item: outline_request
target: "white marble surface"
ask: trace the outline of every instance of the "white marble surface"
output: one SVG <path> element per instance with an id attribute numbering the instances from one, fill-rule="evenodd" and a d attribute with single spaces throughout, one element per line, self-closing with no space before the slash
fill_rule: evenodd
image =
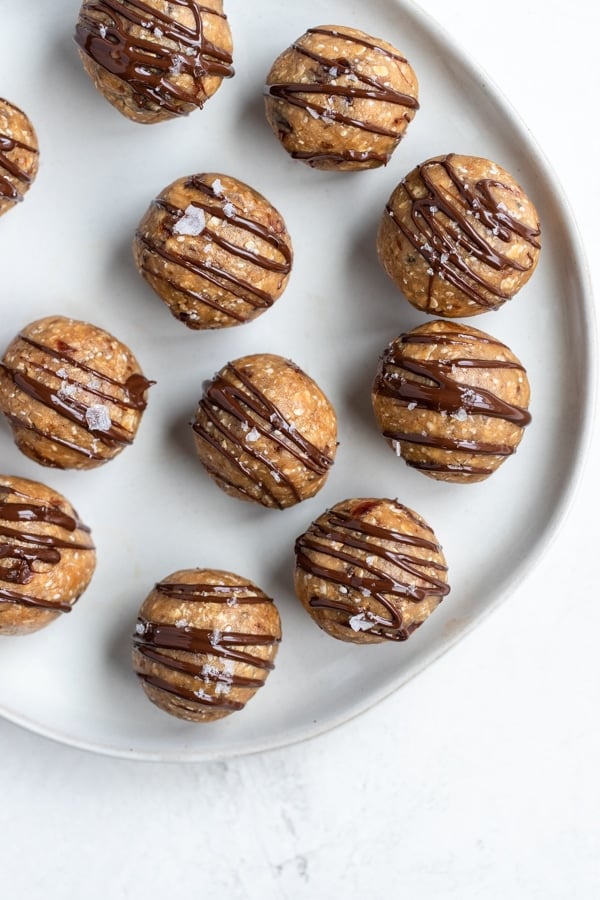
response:
<path id="1" fill-rule="evenodd" d="M 600 620 L 595 561 L 600 530 L 596 510 L 600 479 L 593 461 L 600 451 L 597 434 L 581 486 L 560 535 L 540 565 L 506 603 L 451 652 L 381 705 L 335 731 L 303 744 L 257 756 L 195 766 L 141 764 L 103 758 L 55 744 L 0 720 L 0 895 L 33 900 L 192 897 L 232 900 L 408 897 L 412 900 L 507 900 L 586 900 L 600 896 L 599 816 L 600 798 L 600 655 L 596 649 Z M 600 12 L 589 0 L 530 2 L 507 0 L 495 7 L 475 0 L 423 0 L 423 5 L 466 47 L 510 98 L 536 136 L 566 190 L 582 232 L 598 290 L 598 186 L 594 115 L 600 78 L 596 41 Z"/>

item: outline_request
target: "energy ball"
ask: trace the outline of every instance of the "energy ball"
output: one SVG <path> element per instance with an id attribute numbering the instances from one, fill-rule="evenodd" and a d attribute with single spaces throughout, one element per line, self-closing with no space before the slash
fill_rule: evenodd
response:
<path id="1" fill-rule="evenodd" d="M 435 534 L 422 517 L 396 500 L 384 499 L 350 499 L 339 503 L 321 515 L 296 542 L 295 590 L 303 606 L 319 627 L 331 636 L 343 641 L 362 644 L 406 640 L 433 612 L 449 591 L 446 562 Z"/>
<path id="2" fill-rule="evenodd" d="M 528 410 L 530 389 L 525 369 L 508 347 L 482 331 L 452 322 L 436 320 L 401 335 L 389 344 L 381 358 L 372 393 L 374 411 L 381 432 L 396 452 L 412 467 L 437 480 L 460 483 L 483 481 L 514 453 L 531 418 Z"/>
<path id="3" fill-rule="evenodd" d="M 430 159 L 413 169 L 392 193 L 381 220 L 377 240 L 377 250 L 383 268 L 413 306 L 430 314 L 451 318 L 472 316 L 498 309 L 524 286 L 536 268 L 541 246 L 539 217 L 533 204 L 511 175 L 494 162 L 476 157 L 449 154 Z"/>
<path id="4" fill-rule="evenodd" d="M 113 458 L 134 440 L 146 403 L 146 391 L 152 383 L 143 376 L 138 363 L 129 348 L 98 326 L 60 316 L 50 316 L 27 325 L 10 343 L 0 363 L 0 410 L 8 419 L 16 444 L 25 455 L 44 466 L 65 469 L 91 469 Z"/>
<path id="5" fill-rule="evenodd" d="M 294 363 L 277 355 L 258 354 L 243 357 L 225 365 L 205 388 L 193 425 L 196 448 L 200 459 L 207 472 L 228 495 L 244 500 L 253 501 L 267 507 L 283 509 L 315 495 L 324 484 L 335 457 L 337 446 L 337 419 L 332 405 L 316 383 Z"/>
<path id="6" fill-rule="evenodd" d="M 68 613 L 89 584 L 95 569 L 96 555 L 89 528 L 81 522 L 73 507 L 60 493 L 38 482 L 10 476 L 0 476 L 0 635 L 18 635 L 27 634 L 43 628 L 63 613 Z"/>
<path id="7" fill-rule="evenodd" d="M 86 0 L 81 6 L 75 30 L 75 39 L 84 68 L 99 91 L 124 116 L 138 123 L 150 124 L 186 115 L 203 106 L 206 100 L 215 93 L 224 78 L 233 76 L 231 31 L 220 0 L 134 0 Z"/>
<path id="8" fill-rule="evenodd" d="M 156 585 L 141 606 L 133 637 L 132 665 L 148 698 L 162 710 L 181 719 L 196 722 L 211 722 L 242 709 L 264 683 L 274 664 L 281 636 L 280 616 L 274 602 L 257 586 L 233 573 L 207 569 L 179 570 Z"/>
<path id="9" fill-rule="evenodd" d="M 166 304 L 174 316 L 192 329 L 212 329 L 239 325 L 255 318 L 269 308 L 283 292 L 289 280 L 293 256 L 291 241 L 282 216 L 264 197 L 252 188 L 232 177 L 210 173 L 181 178 L 165 188 L 153 202 L 139 224 L 133 246 L 135 262 L 141 275 Z"/>
<path id="10" fill-rule="evenodd" d="M 0 98 L 0 216 L 6 212 L 23 199 L 37 175 L 39 160 L 38 142 L 34 128 L 26 114 L 7 100 Z"/>
<path id="11" fill-rule="evenodd" d="M 315 168 L 344 171 L 375 168 L 387 164 L 419 107 L 417 78 L 411 66 L 401 53 L 389 43 L 353 28 L 328 25 L 310 29 L 275 60 L 267 77 L 265 101 L 267 121 L 289 155 Z"/>

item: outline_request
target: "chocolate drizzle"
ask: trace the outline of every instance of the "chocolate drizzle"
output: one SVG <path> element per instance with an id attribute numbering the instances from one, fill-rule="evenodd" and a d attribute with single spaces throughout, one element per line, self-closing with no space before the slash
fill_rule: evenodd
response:
<path id="1" fill-rule="evenodd" d="M 353 116 L 319 102 L 319 97 L 341 97 L 350 109 L 356 99 L 364 99 L 397 105 L 406 111 L 401 115 L 404 123 L 409 123 L 420 105 L 415 97 L 398 91 L 366 72 L 361 71 L 359 62 L 353 62 L 345 56 L 333 57 L 321 55 L 310 48 L 306 42 L 310 35 L 320 35 L 359 45 L 375 51 L 401 65 L 409 64 L 404 57 L 364 37 L 326 28 L 312 28 L 298 41 L 292 44 L 292 50 L 318 64 L 322 72 L 323 80 L 311 82 L 284 82 L 267 84 L 265 89 L 266 95 L 305 110 L 315 118 L 320 118 L 327 123 L 334 122 L 372 134 L 391 138 L 396 146 L 405 131 L 405 124 L 399 129 L 388 128 Z M 314 165 L 326 160 L 336 162 L 365 162 L 372 161 L 378 164 L 387 164 L 392 153 L 379 153 L 370 149 L 362 151 L 350 150 L 331 152 L 320 149 L 313 151 L 292 150 L 291 156 Z M 343 83 L 338 83 L 337 78 L 348 79 Z"/>
<path id="2" fill-rule="evenodd" d="M 132 443 L 134 434 L 111 420 L 108 409 L 134 410 L 141 413 L 146 407 L 145 393 L 153 383 L 138 373 L 134 373 L 123 383 L 75 359 L 69 346 L 51 347 L 37 341 L 21 332 L 18 339 L 42 355 L 42 362 L 30 357 L 23 369 L 0 362 L 0 369 L 22 393 L 71 422 L 112 450 Z M 96 452 L 74 436 L 69 440 L 62 438 L 31 423 L 21 416 L 9 415 L 9 419 L 14 428 L 23 428 L 69 449 L 89 459 L 104 459 L 104 454 Z M 106 419 L 95 424 L 93 410 L 95 406 L 106 409 Z M 83 392 L 99 401 L 95 404 L 75 399 L 74 392 Z M 53 364 L 53 360 L 68 365 L 69 372 Z M 107 392 L 107 386 L 115 389 Z M 45 463 L 53 462 L 44 458 Z"/>
<path id="3" fill-rule="evenodd" d="M 514 194 L 514 187 L 493 179 L 482 179 L 469 185 L 453 165 L 454 153 L 441 158 L 430 160 L 417 167 L 421 187 L 426 190 L 425 196 L 418 196 L 409 185 L 410 175 L 400 185 L 411 202 L 411 225 L 405 224 L 389 202 L 386 207 L 387 213 L 404 236 L 430 266 L 429 298 L 431 302 L 435 277 L 452 285 L 481 307 L 486 309 L 495 308 L 513 295 L 495 284 L 495 276 L 528 271 L 534 268 L 536 258 L 533 252 L 528 253 L 527 263 L 520 263 L 502 250 L 502 243 L 509 248 L 515 240 L 524 241 L 535 251 L 540 249 L 540 226 L 530 227 L 510 214 L 505 204 L 494 197 L 495 189 Z M 433 184 L 435 169 L 442 169 L 451 183 L 451 189 Z"/>
<path id="4" fill-rule="evenodd" d="M 75 42 L 95 63 L 130 86 L 135 101 L 141 109 L 159 107 L 174 116 L 187 115 L 190 106 L 202 108 L 204 100 L 198 88 L 206 77 L 228 78 L 234 75 L 231 52 L 217 46 L 205 36 L 203 18 L 213 16 L 226 20 L 226 15 L 218 9 L 189 0 L 170 0 L 167 9 L 173 6 L 190 13 L 193 18 L 193 25 L 187 25 L 142 0 L 90 0 L 83 3 L 75 33 Z M 136 36 L 133 29 L 141 29 L 142 35 Z"/>
<path id="5" fill-rule="evenodd" d="M 0 132 L 0 201 L 5 200 L 15 203 L 23 200 L 23 191 L 19 189 L 15 182 L 20 183 L 26 190 L 31 184 L 34 178 L 25 171 L 10 155 L 13 150 L 20 150 L 38 156 L 38 149 L 5 134 Z M 5 104 L 9 109 L 17 112 L 21 112 L 7 101 L 0 98 L 0 103 Z"/>
<path id="6" fill-rule="evenodd" d="M 500 353 L 510 354 L 507 346 L 478 331 L 476 339 L 457 328 L 457 330 L 416 332 L 405 333 L 387 347 L 382 357 L 374 385 L 374 394 L 397 401 L 413 409 L 424 409 L 451 415 L 477 415 L 500 419 L 522 428 L 531 423 L 531 415 L 526 409 L 504 400 L 494 392 L 484 387 L 461 383 L 455 376 L 460 369 L 499 370 L 516 370 L 525 373 L 524 368 L 514 359 L 492 359 L 454 356 L 438 359 L 431 354 L 426 359 L 413 359 L 405 349 L 411 345 L 425 344 L 433 347 L 446 345 L 471 346 L 476 342 L 496 347 Z M 470 437 L 415 433 L 398 430 L 384 430 L 384 437 L 393 442 L 402 442 L 450 451 L 465 451 L 483 456 L 509 456 L 515 452 L 515 445 L 480 441 Z M 474 475 L 486 475 L 495 469 L 459 461 L 449 456 L 447 462 L 407 459 L 407 463 L 413 467 L 429 471 L 461 472 Z"/>
<path id="7" fill-rule="evenodd" d="M 6 588 L 4 584 L 25 586 L 32 582 L 39 571 L 39 566 L 55 566 L 60 563 L 63 550 L 88 551 L 95 549 L 91 539 L 84 542 L 68 539 L 77 531 L 89 534 L 90 529 L 75 516 L 65 512 L 58 506 L 46 504 L 43 500 L 31 497 L 21 490 L 0 484 L 0 603 L 12 603 L 28 607 L 49 609 L 64 612 L 70 612 L 72 604 L 59 600 L 42 599 Z M 43 531 L 26 529 L 28 524 L 54 526 Z M 57 528 L 59 533 L 51 533 Z"/>
<path id="8" fill-rule="evenodd" d="M 297 567 L 314 578 L 322 579 L 338 588 L 338 594 L 335 600 L 317 593 L 310 597 L 309 604 L 313 609 L 333 610 L 349 617 L 335 621 L 345 628 L 352 629 L 351 620 L 359 616 L 371 635 L 391 641 L 405 641 L 420 623 L 403 624 L 401 608 L 406 602 L 417 603 L 429 600 L 439 603 L 450 589 L 445 580 L 447 569 L 433 531 L 413 512 L 396 501 L 393 505 L 405 520 L 407 530 L 398 531 L 365 521 L 364 517 L 369 511 L 369 504 L 359 504 L 348 510 L 334 507 L 314 522 L 295 544 Z M 416 535 L 410 525 L 431 535 L 427 538 Z"/>
<path id="9" fill-rule="evenodd" d="M 278 493 L 263 480 L 265 469 L 275 483 L 286 488 L 298 502 L 303 498 L 297 487 L 277 462 L 280 453 L 268 454 L 257 446 L 258 440 L 244 440 L 241 447 L 239 428 L 228 424 L 224 418 L 231 417 L 241 425 L 244 436 L 254 429 L 257 435 L 267 438 L 278 449 L 292 455 L 307 469 L 319 477 L 324 477 L 333 463 L 333 458 L 320 450 L 304 437 L 270 400 L 259 390 L 247 374 L 232 362 L 209 384 L 201 401 L 193 430 L 198 437 L 207 443 L 264 495 L 281 509 L 284 505 Z M 218 480 L 228 484 L 238 492 L 254 496 L 238 484 L 226 481 L 224 470 L 210 472 Z M 256 462 L 258 467 L 248 462 L 247 457 Z"/>
<path id="10" fill-rule="evenodd" d="M 175 698 L 193 706 L 204 706 L 229 712 L 242 709 L 245 703 L 226 697 L 232 687 L 248 688 L 254 691 L 262 686 L 266 675 L 255 677 L 239 674 L 233 669 L 235 663 L 267 672 L 274 668 L 273 662 L 251 651 L 255 648 L 275 646 L 280 640 L 279 636 L 195 628 L 185 620 L 181 624 L 154 623 L 140 615 L 133 638 L 134 649 L 145 659 L 152 663 L 157 663 L 168 671 L 179 672 L 198 680 L 200 687 L 194 690 L 156 674 L 142 671 L 136 665 L 136 673 L 141 680 L 170 694 Z M 271 599 L 251 585 L 236 585 L 192 584 L 160 582 L 155 589 L 160 593 L 182 602 L 225 603 L 229 605 L 271 603 Z M 223 668 L 210 663 L 212 657 L 224 662 Z M 206 690 L 212 683 L 213 689 Z"/>
<path id="11" fill-rule="evenodd" d="M 202 231 L 202 242 L 216 245 L 233 257 L 233 264 L 226 269 L 218 265 L 206 255 L 187 254 L 172 247 L 168 249 L 165 241 L 159 241 L 138 229 L 135 237 L 149 252 L 142 255 L 141 266 L 145 278 L 163 283 L 192 300 L 197 301 L 239 322 L 244 322 L 248 317 L 227 304 L 227 297 L 241 299 L 253 309 L 262 310 L 269 308 L 276 298 L 275 294 L 263 290 L 238 273 L 237 260 L 243 260 L 260 269 L 281 274 L 283 280 L 290 274 L 292 263 L 292 251 L 286 240 L 267 227 L 240 214 L 231 202 L 216 192 L 213 186 L 204 182 L 204 175 L 193 175 L 184 182 L 184 189 L 194 192 L 194 198 L 189 205 L 204 212 L 206 217 L 215 218 L 224 223 L 229 223 L 245 235 L 252 235 L 274 248 L 278 258 L 273 259 L 248 249 L 241 243 L 234 243 L 226 227 L 217 230 L 206 225 Z M 151 264 L 154 254 L 180 268 L 201 278 L 224 293 L 226 300 L 220 301 L 208 290 L 196 291 L 183 285 L 180 279 L 157 272 Z M 167 213 L 166 232 L 172 235 L 178 222 L 186 212 L 160 197 L 153 204 Z"/>
<path id="12" fill-rule="evenodd" d="M 240 585 L 197 583 L 161 582 L 155 585 L 155 589 L 158 593 L 186 602 L 213 603 L 224 603 L 229 606 L 236 606 L 242 604 L 273 603 L 272 599 L 263 593 L 257 594 L 255 587 L 250 584 Z"/>
<path id="13" fill-rule="evenodd" d="M 310 35 L 323 35 L 373 50 L 401 65 L 409 65 L 405 58 L 363 36 L 353 35 L 327 28 L 310 28 L 303 37 L 292 45 L 292 49 L 318 65 L 322 80 L 299 82 L 282 82 L 266 85 L 265 95 L 305 110 L 312 116 L 330 124 L 334 122 L 372 134 L 390 138 L 396 147 L 419 105 L 416 97 L 403 93 L 380 81 L 373 75 L 360 70 L 360 62 L 353 62 L 345 56 L 334 57 L 321 55 L 306 45 Z M 374 122 L 360 119 L 320 102 L 319 97 L 341 97 L 349 110 L 357 99 L 373 100 L 379 103 L 391 103 L 405 110 L 401 117 L 404 124 L 399 129 L 387 128 Z M 290 156 L 315 166 L 324 161 L 361 163 L 374 162 L 378 165 L 384 165 L 390 160 L 391 152 L 386 153 L 378 152 L 373 149 L 330 151 L 320 148 L 313 150 L 292 150 Z M 342 83 L 338 83 L 338 78 L 347 79 Z"/>

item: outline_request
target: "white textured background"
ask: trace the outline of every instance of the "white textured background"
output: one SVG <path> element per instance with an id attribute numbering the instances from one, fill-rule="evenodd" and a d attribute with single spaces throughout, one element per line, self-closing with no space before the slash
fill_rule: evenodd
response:
<path id="1" fill-rule="evenodd" d="M 0 897 L 15 900 L 202 898 L 206 900 L 314 900 L 404 897 L 413 900 L 590 900 L 600 897 L 600 601 L 596 575 L 599 531 L 597 512 L 599 439 L 595 439 L 585 477 L 563 531 L 541 564 L 514 595 L 454 650 L 378 707 L 329 734 L 288 749 L 221 763 L 186 765 L 130 763 L 98 757 L 55 744 L 0 721 Z M 598 287 L 597 245 L 599 241 L 596 116 L 600 78 L 597 45 L 600 11 L 590 0 L 484 3 L 478 0 L 423 0 L 423 5 L 466 48 L 500 86 L 529 125 L 565 187 L 581 229 Z"/>

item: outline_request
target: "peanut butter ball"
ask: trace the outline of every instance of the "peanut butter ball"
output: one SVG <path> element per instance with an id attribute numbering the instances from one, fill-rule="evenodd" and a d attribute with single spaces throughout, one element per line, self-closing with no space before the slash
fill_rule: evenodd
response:
<path id="1" fill-rule="evenodd" d="M 454 154 L 431 158 L 413 169 L 392 193 L 381 220 L 377 240 L 378 253 L 383 268 L 413 306 L 430 314 L 451 318 L 472 316 L 498 309 L 524 286 L 536 268 L 541 246 L 540 220 L 534 205 L 511 175 L 498 165 L 488 159 Z"/>
<path id="2" fill-rule="evenodd" d="M 437 480 L 460 483 L 479 482 L 488 477 L 518 448 L 525 426 L 532 420 L 528 410 L 530 390 L 526 372 L 519 360 L 506 345 L 480 330 L 452 322 L 437 320 L 416 328 L 393 340 L 383 353 L 373 387 L 372 398 L 375 415 L 381 432 L 396 452 L 412 467 Z"/>
<path id="3" fill-rule="evenodd" d="M 273 354 L 257 354 L 243 357 L 225 365 L 207 386 L 198 408 L 193 427 L 197 452 L 206 471 L 227 494 L 243 500 L 253 501 L 265 506 L 283 509 L 315 495 L 324 484 L 335 457 L 337 446 L 337 419 L 332 405 L 316 383 L 293 362 Z"/>
<path id="4" fill-rule="evenodd" d="M 230 176 L 208 173 L 179 179 L 164 189 L 152 203 L 138 226 L 133 245 L 134 258 L 139 272 L 176 318 L 192 329 L 214 329 L 242 324 L 255 318 L 273 305 L 283 292 L 289 280 L 293 256 L 291 241 L 282 216 L 266 198 L 249 186 Z"/>
<path id="5" fill-rule="evenodd" d="M 40 483 L 16 477 L 0 475 L 0 635 L 24 635 L 41 629 L 64 613 L 68 613 L 89 584 L 95 569 L 96 556 L 89 528 L 82 523 L 70 503 L 58 492 Z"/>
<path id="6" fill-rule="evenodd" d="M 429 617 L 449 591 L 446 561 L 434 532 L 420 515 L 394 499 L 347 499 L 322 514 L 296 542 L 295 590 L 303 606 L 319 627 L 331 636 L 343 641 L 362 644 L 405 640 Z"/>
<path id="7" fill-rule="evenodd" d="M 208 569 L 179 570 L 157 584 L 141 606 L 133 637 L 133 667 L 149 699 L 168 714 L 193 722 L 211 722 L 242 709 L 264 683 L 274 664 L 281 636 L 280 616 L 274 602 L 253 583 L 233 573 Z"/>
<path id="8" fill-rule="evenodd" d="M 265 96 L 266 117 L 273 131 L 288 154 L 314 168 L 344 171 L 375 168 L 387 164 L 418 108 L 418 82 L 414 71 L 404 56 L 388 42 L 350 27 L 326 25 L 309 29 L 275 60 L 267 77 Z"/>
<path id="9" fill-rule="evenodd" d="M 23 199 L 37 175 L 39 163 L 39 151 L 36 133 L 27 115 L 21 110 L 4 99 L 0 98 L 0 216 L 6 212 Z"/>
<path id="10" fill-rule="evenodd" d="M 137 123 L 150 124 L 186 115 L 203 105 L 217 90 L 223 79 L 233 75 L 231 31 L 220 0 L 134 0 L 83 0 L 75 30 L 75 39 L 84 68 L 101 94 L 123 115 Z"/>
<path id="11" fill-rule="evenodd" d="M 136 359 L 127 346 L 98 326 L 60 316 L 51 316 L 30 323 L 10 343 L 0 363 L 0 410 L 6 416 L 18 447 L 28 457 L 45 466 L 64 469 L 89 469 L 100 465 L 113 458 L 133 442 L 145 408 L 147 390 L 152 383 L 145 378 Z"/>

